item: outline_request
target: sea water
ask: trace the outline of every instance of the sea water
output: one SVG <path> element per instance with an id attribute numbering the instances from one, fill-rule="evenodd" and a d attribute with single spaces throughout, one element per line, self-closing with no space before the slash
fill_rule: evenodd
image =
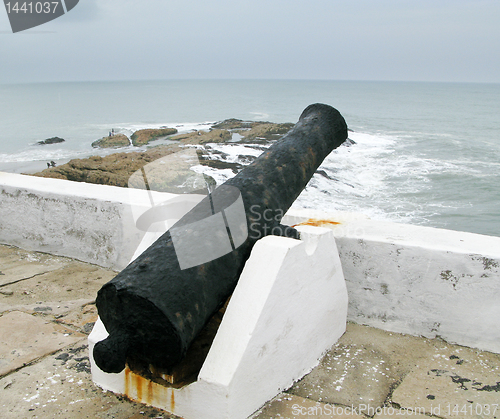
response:
<path id="1" fill-rule="evenodd" d="M 183 80 L 176 81 L 98 82 L 0 85 L 0 170 L 20 173 L 42 170 L 50 160 L 61 164 L 72 158 L 138 149 L 132 146 L 117 150 L 98 150 L 91 147 L 92 142 L 106 135 L 112 130 L 129 135 L 138 128 L 175 127 L 181 132 L 209 127 L 212 123 L 229 118 L 257 121 L 296 122 L 305 106 L 316 102 L 327 103 L 337 108 L 345 118 L 351 130 L 349 136 L 356 144 L 341 147 L 330 155 L 296 202 L 298 206 L 328 211 L 358 211 L 374 218 L 500 236 L 500 84 L 329 81 L 249 80 Z M 223 146 L 227 158 L 238 159 L 237 143 Z M 41 146 L 37 142 L 56 136 L 64 138 L 64 143 Z M 230 170 L 219 174 L 219 182 L 231 175 Z"/>

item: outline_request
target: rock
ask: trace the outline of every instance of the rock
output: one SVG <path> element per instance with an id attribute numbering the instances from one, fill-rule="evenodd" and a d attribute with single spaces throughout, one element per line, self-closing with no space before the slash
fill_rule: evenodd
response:
<path id="1" fill-rule="evenodd" d="M 276 123 L 265 122 L 254 125 L 249 131 L 245 131 L 240 133 L 244 138 L 240 141 L 246 142 L 250 141 L 255 142 L 267 142 L 279 139 L 282 136 L 290 131 L 295 124 L 289 123 L 284 123 L 280 124 Z"/>
<path id="2" fill-rule="evenodd" d="M 202 150 L 197 150 L 198 158 L 201 164 L 215 169 L 231 169 L 236 175 L 241 169 L 245 166 L 239 162 L 235 162 L 227 161 L 223 158 L 227 157 L 227 154 L 220 151 L 214 150 L 208 147 L 208 149 Z M 217 155 L 221 156 L 221 159 L 215 159 L 210 155 Z M 249 163 L 254 160 L 255 160 L 256 156 L 247 156 L 251 158 L 251 160 L 247 162 Z"/>
<path id="3" fill-rule="evenodd" d="M 232 118 L 215 124 L 211 128 L 230 130 L 238 133 L 243 137 L 239 142 L 249 142 L 247 141 L 256 142 L 266 142 L 278 139 L 292 129 L 294 125 L 293 123 L 279 123 L 252 121 L 244 121 Z"/>
<path id="4" fill-rule="evenodd" d="M 140 188 L 144 186 L 144 173 L 147 177 L 148 186 L 151 190 L 178 194 L 183 193 L 189 193 L 193 191 L 206 190 L 206 182 L 205 177 L 191 170 L 190 167 L 197 165 L 199 161 L 197 157 L 197 153 L 191 148 L 184 148 L 170 158 L 167 156 L 158 159 L 148 164 L 143 174 L 140 170 L 130 177 L 128 183 L 129 187 L 136 188 Z"/>
<path id="5" fill-rule="evenodd" d="M 53 137 L 42 141 L 38 141 L 38 144 L 43 145 L 59 143 L 65 142 L 65 140 L 59 137 Z"/>
<path id="6" fill-rule="evenodd" d="M 225 142 L 231 140 L 232 136 L 231 132 L 225 129 L 213 129 L 207 132 L 205 131 L 196 131 L 189 133 L 185 134 L 181 134 L 171 138 L 173 140 L 177 140 L 185 144 L 197 144 L 216 143 Z"/>
<path id="7" fill-rule="evenodd" d="M 132 143 L 135 146 L 141 146 L 146 144 L 161 137 L 165 137 L 167 136 L 176 134 L 178 131 L 174 128 L 161 128 L 159 129 L 147 129 L 139 130 L 133 133 L 131 137 Z"/>
<path id="8" fill-rule="evenodd" d="M 56 167 L 51 167 L 33 175 L 37 176 L 55 178 L 91 183 L 127 187 L 130 176 L 137 170 L 149 163 L 161 157 L 180 150 L 186 145 L 213 143 L 222 143 L 231 141 L 234 133 L 240 134 L 241 138 L 238 143 L 249 142 L 253 144 L 261 142 L 265 143 L 279 139 L 293 127 L 291 123 L 280 124 L 267 122 L 244 121 L 237 119 L 229 119 L 213 125 L 209 131 L 195 131 L 170 137 L 170 139 L 178 141 L 180 144 L 163 145 L 151 148 L 144 152 L 115 153 L 104 157 L 94 156 L 84 159 L 74 159 L 67 163 Z M 175 128 L 161 128 L 159 129 L 148 129 L 136 131 L 131 137 L 135 145 L 142 145 L 160 137 L 177 133 Z M 131 145 L 129 140 L 123 133 L 105 137 L 93 143 L 92 147 L 121 147 Z M 200 163 L 217 169 L 231 169 L 235 174 L 244 166 L 240 163 L 220 161 L 207 158 L 206 153 L 200 153 Z M 192 176 L 192 172 L 183 172 L 179 169 L 178 177 L 174 179 L 167 179 L 167 183 L 171 186 L 179 185 L 183 182 L 191 183 L 188 177 Z M 248 156 L 247 160 L 251 162 L 256 157 Z M 179 193 L 177 188 L 168 192 Z"/>
<path id="9" fill-rule="evenodd" d="M 146 152 L 115 153 L 104 157 L 94 156 L 84 159 L 74 159 L 65 164 L 59 166 L 46 169 L 33 175 L 36 176 L 64 179 L 75 181 L 116 186 L 127 187 L 130 176 L 136 171 L 148 163 L 161 157 L 180 150 L 179 146 L 173 145 L 154 147 Z"/>
<path id="10" fill-rule="evenodd" d="M 259 122 L 241 121 L 243 120 L 238 119 L 230 118 L 232 119 L 227 119 L 221 122 L 219 122 L 213 125 L 212 128 L 217 129 L 225 129 L 229 130 L 236 129 L 247 129 L 252 128 L 255 124 L 259 124 Z"/>
<path id="11" fill-rule="evenodd" d="M 125 147 L 130 145 L 130 141 L 126 135 L 122 134 L 115 134 L 117 135 L 107 136 L 102 138 L 92 143 L 92 147 L 97 148 L 114 148 Z"/>

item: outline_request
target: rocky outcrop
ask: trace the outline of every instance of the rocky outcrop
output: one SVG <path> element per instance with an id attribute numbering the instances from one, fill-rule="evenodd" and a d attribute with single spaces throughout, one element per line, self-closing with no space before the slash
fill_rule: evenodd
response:
<path id="1" fill-rule="evenodd" d="M 251 128 L 255 125 L 261 123 L 259 122 L 255 122 L 245 121 L 238 119 L 230 118 L 232 119 L 227 119 L 221 122 L 219 122 L 213 125 L 212 128 L 217 129 L 225 129 L 229 130 L 240 129 L 247 129 Z"/>
<path id="2" fill-rule="evenodd" d="M 181 134 L 170 138 L 173 140 L 177 140 L 184 144 L 197 144 L 216 143 L 225 142 L 231 140 L 232 136 L 231 132 L 225 129 L 213 129 L 207 132 L 205 131 L 195 131 L 185 134 Z"/>
<path id="3" fill-rule="evenodd" d="M 140 146 L 145 145 L 154 140 L 164 137 L 176 134 L 178 131 L 174 128 L 161 128 L 157 129 L 147 129 L 139 130 L 133 133 L 131 137 L 132 144 L 135 146 Z"/>
<path id="4" fill-rule="evenodd" d="M 196 131 L 189 133 L 171 137 L 172 140 L 178 140 L 183 143 L 188 144 L 204 144 L 213 142 L 217 143 L 229 141 L 233 139 L 233 133 L 241 135 L 241 138 L 236 142 L 267 142 L 276 140 L 288 132 L 295 125 L 291 123 L 280 123 L 243 121 L 238 119 L 228 119 L 213 125 L 211 131 Z"/>
<path id="5" fill-rule="evenodd" d="M 281 123 L 245 121 L 237 119 L 228 119 L 213 125 L 212 128 L 229 130 L 233 133 L 236 133 L 242 136 L 240 142 L 266 142 L 278 139 L 292 129 L 294 125 L 293 123 Z"/>
<path id="6" fill-rule="evenodd" d="M 135 172 L 147 164 L 171 153 L 183 150 L 185 145 L 193 145 L 234 141 L 240 143 L 249 142 L 253 144 L 261 142 L 265 143 L 279 139 L 292 128 L 294 124 L 279 124 L 267 122 L 254 122 L 235 119 L 229 119 L 216 124 L 208 131 L 195 131 L 170 137 L 169 139 L 178 141 L 178 144 L 165 145 L 153 147 L 143 152 L 126 152 L 112 154 L 104 157 L 94 156 L 83 159 L 74 159 L 65 164 L 49 168 L 34 175 L 38 176 L 56 178 L 92 183 L 127 187 L 130 176 Z M 198 156 L 200 163 L 217 169 L 230 169 L 236 173 L 244 166 L 240 163 L 230 162 L 210 158 L 209 147 L 204 150 L 198 150 Z M 146 144 L 154 139 L 168 135 L 177 130 L 170 128 L 139 130 L 133 136 L 136 145 Z M 124 134 L 116 134 L 101 139 L 93 143 L 92 147 L 121 147 L 131 145 L 129 140 Z M 175 179 L 167 179 L 168 185 L 189 183 L 189 177 L 194 172 L 179 168 Z M 233 140 L 233 134 L 240 135 Z M 251 162 L 255 156 L 248 156 Z M 167 190 L 179 193 L 179 190 Z"/>
<path id="7" fill-rule="evenodd" d="M 106 136 L 92 143 L 92 147 L 97 148 L 113 148 L 126 147 L 130 145 L 130 141 L 126 135 L 122 134 L 116 134 L 114 135 Z"/>
<path id="8" fill-rule="evenodd" d="M 43 145 L 59 143 L 65 142 L 66 141 L 62 138 L 58 137 L 52 137 L 42 141 L 38 141 L 37 145 L 38 144 Z"/>
<path id="9" fill-rule="evenodd" d="M 285 134 L 293 128 L 294 124 L 290 123 L 281 123 L 283 124 L 264 122 L 266 123 L 259 123 L 251 127 L 251 129 L 247 131 L 239 132 L 243 137 L 242 141 L 250 142 L 267 142 L 279 139 Z"/>
<path id="10" fill-rule="evenodd" d="M 178 146 L 174 145 L 170 146 L 157 147 L 144 152 L 116 153 L 104 157 L 94 156 L 83 159 L 74 159 L 65 164 L 59 166 L 46 169 L 41 172 L 35 174 L 35 176 L 64 179 L 75 181 L 126 187 L 128 186 L 128 181 L 131 175 L 145 165 L 161 157 L 180 150 Z"/>

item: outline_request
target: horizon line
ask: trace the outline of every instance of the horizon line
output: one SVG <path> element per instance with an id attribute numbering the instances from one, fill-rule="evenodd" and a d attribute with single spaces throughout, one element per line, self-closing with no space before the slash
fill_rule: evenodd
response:
<path id="1" fill-rule="evenodd" d="M 207 82 L 212 81 L 216 82 L 227 81 L 250 81 L 254 82 L 258 81 L 291 82 L 330 82 L 385 83 L 400 83 L 457 84 L 479 84 L 498 85 L 500 82 L 483 81 L 453 81 L 431 80 L 401 80 L 379 79 L 334 79 L 312 78 L 224 78 L 168 78 L 162 79 L 156 78 L 146 79 L 106 79 L 84 80 L 36 81 L 30 81 L 0 82 L 0 86 L 26 85 L 41 84 L 52 84 L 65 83 L 69 84 L 88 83 L 124 83 L 128 82 L 132 83 L 153 82 L 186 82 L 190 81 L 194 82 L 199 81 Z"/>

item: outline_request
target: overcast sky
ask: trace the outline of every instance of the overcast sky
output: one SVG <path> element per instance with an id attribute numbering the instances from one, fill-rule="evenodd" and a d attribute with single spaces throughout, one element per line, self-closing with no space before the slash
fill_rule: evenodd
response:
<path id="1" fill-rule="evenodd" d="M 79 4 L 65 15 L 41 26 L 13 34 L 5 10 L 0 9 L 0 83 L 103 80 L 195 79 L 299 79 L 500 82 L 500 0 L 490 0 L 211 0 L 80 0 Z"/>

